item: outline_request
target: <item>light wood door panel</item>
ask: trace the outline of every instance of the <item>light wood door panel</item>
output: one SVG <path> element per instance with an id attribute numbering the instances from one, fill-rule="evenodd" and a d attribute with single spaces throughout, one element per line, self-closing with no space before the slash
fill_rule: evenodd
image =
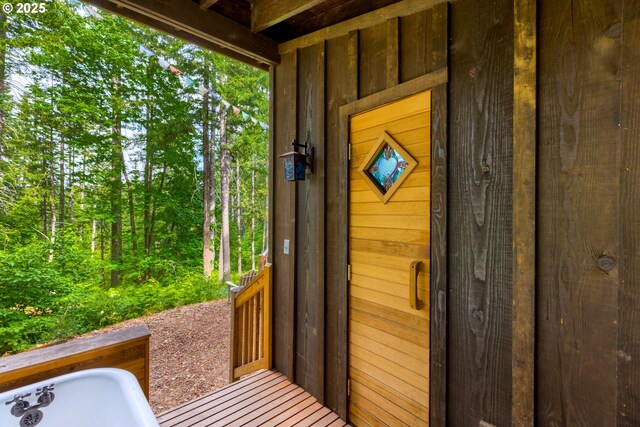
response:
<path id="1" fill-rule="evenodd" d="M 430 207 L 431 93 L 426 91 L 350 117 L 350 142 L 352 146 L 352 157 L 350 162 L 349 257 L 351 276 L 349 284 L 349 374 L 351 388 L 349 403 L 350 422 L 356 426 L 427 426 L 429 421 L 429 298 Z M 372 190 L 359 170 L 379 144 L 377 139 L 386 131 L 417 163 L 386 203 Z M 409 302 L 410 265 L 414 261 L 420 261 L 422 267 L 417 277 L 418 309 L 411 309 Z M 384 160 L 374 164 L 384 166 Z"/>

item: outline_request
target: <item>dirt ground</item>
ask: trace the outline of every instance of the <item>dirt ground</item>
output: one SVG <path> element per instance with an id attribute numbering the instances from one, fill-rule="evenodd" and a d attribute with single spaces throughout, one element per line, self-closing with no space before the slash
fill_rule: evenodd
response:
<path id="1" fill-rule="evenodd" d="M 181 307 L 145 317 L 129 320 L 82 336 L 94 336 L 105 332 L 145 324 L 150 332 L 150 403 L 154 412 L 158 414 L 228 384 L 229 334 L 229 305 L 226 300 L 221 300 Z"/>

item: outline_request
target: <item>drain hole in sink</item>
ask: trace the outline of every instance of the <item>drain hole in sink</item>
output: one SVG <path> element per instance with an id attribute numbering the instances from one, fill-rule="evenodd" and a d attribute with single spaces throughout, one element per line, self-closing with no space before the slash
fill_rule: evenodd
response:
<path id="1" fill-rule="evenodd" d="M 20 427 L 31 427 L 35 426 L 41 422 L 43 417 L 43 413 L 39 410 L 29 411 L 23 415 L 20 421 Z"/>

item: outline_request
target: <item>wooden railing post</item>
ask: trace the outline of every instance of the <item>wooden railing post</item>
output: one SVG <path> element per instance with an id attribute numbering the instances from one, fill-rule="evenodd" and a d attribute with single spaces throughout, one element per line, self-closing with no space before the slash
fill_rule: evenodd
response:
<path id="1" fill-rule="evenodd" d="M 271 369 L 272 365 L 272 283 L 273 285 L 272 276 L 272 271 L 271 264 L 267 264 L 265 268 L 267 276 L 263 297 L 263 320 L 262 324 L 263 330 L 263 356 L 265 359 L 265 365 L 264 369 Z"/>
<path id="2" fill-rule="evenodd" d="M 271 265 L 267 264 L 261 272 L 247 285 L 237 293 L 233 293 L 231 298 L 230 315 L 230 361 L 229 380 L 233 382 L 243 376 L 261 369 L 270 369 L 272 360 L 271 339 L 272 287 L 271 274 Z"/>
<path id="3" fill-rule="evenodd" d="M 229 292 L 230 300 L 230 352 L 229 375 L 229 382 L 234 382 L 234 370 L 237 363 L 237 332 L 235 327 L 236 321 L 236 317 L 237 311 L 235 301 L 236 303 L 236 296 L 235 292 Z"/>

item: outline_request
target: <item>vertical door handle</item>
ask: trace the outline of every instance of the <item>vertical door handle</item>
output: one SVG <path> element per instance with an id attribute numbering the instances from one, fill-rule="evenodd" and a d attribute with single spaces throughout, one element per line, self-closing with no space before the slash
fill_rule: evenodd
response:
<path id="1" fill-rule="evenodd" d="M 418 309 L 418 303 L 419 303 L 417 295 L 418 287 L 418 275 L 420 271 L 422 263 L 421 261 L 413 261 L 410 266 L 409 283 L 409 304 L 412 309 Z"/>

